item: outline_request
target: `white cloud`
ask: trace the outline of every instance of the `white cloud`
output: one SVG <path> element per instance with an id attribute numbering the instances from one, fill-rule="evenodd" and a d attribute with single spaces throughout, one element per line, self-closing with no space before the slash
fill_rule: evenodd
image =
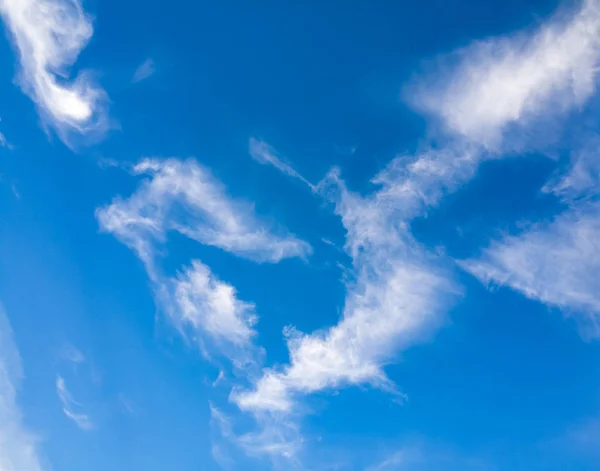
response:
<path id="1" fill-rule="evenodd" d="M 331 174 L 329 183 L 335 193 L 336 209 L 347 231 L 346 249 L 353 258 L 357 281 L 348 284 L 343 316 L 339 323 L 330 329 L 305 335 L 289 331 L 290 364 L 282 369 L 267 369 L 252 391 L 235 391 L 231 397 L 243 409 L 255 411 L 270 411 L 289 412 L 293 410 L 295 396 L 348 385 L 367 383 L 393 392 L 394 388 L 383 372 L 383 366 L 394 359 L 395 355 L 421 339 L 440 323 L 451 299 L 458 293 L 436 261 L 412 237 L 405 222 L 395 210 L 404 203 L 394 201 L 398 196 L 383 189 L 364 199 L 348 191 L 335 174 Z"/>
<path id="2" fill-rule="evenodd" d="M 151 77 L 156 71 L 155 64 L 152 59 L 146 59 L 143 63 L 139 65 L 134 74 L 132 78 L 132 83 L 138 83 Z"/>
<path id="3" fill-rule="evenodd" d="M 229 252 L 257 261 L 275 263 L 285 258 L 306 256 L 312 251 L 308 244 L 290 235 L 277 235 L 254 216 L 254 209 L 250 204 L 232 199 L 227 194 L 222 184 L 213 177 L 209 170 L 192 160 L 182 161 L 174 159 L 161 160 L 146 159 L 134 167 L 134 173 L 140 175 L 149 174 L 152 179 L 143 181 L 136 192 L 127 200 L 115 199 L 112 204 L 97 211 L 97 216 L 103 230 L 112 233 L 137 252 L 141 259 L 149 263 L 153 257 L 153 241 L 164 241 L 168 231 L 173 230 L 203 244 L 217 247 Z"/>
<path id="4" fill-rule="evenodd" d="M 492 283 L 508 286 L 530 298 L 564 310 L 569 313 L 577 313 L 577 320 L 581 322 L 585 333 L 589 335 L 600 335 L 600 204 L 594 203 L 578 206 L 558 216 L 550 223 L 536 225 L 517 236 L 506 236 L 501 240 L 492 243 L 490 247 L 484 250 L 480 258 L 461 262 L 461 265 L 484 283 L 488 284 Z"/>
<path id="5" fill-rule="evenodd" d="M 479 41 L 440 60 L 432 75 L 409 88 L 408 99 L 417 107 L 439 118 L 447 130 L 490 149 L 496 149 L 501 143 L 502 135 L 511 125 L 528 123 L 537 118 L 560 115 L 585 103 L 595 92 L 597 71 L 600 65 L 600 2 L 596 0 L 584 0 L 580 8 L 569 16 L 559 15 L 542 25 L 534 33 L 526 32 L 515 35 Z"/>
<path id="6" fill-rule="evenodd" d="M 69 67 L 76 61 L 78 55 L 93 35 L 93 28 L 89 18 L 84 11 L 79 0 L 3 0 L 0 4 L 0 12 L 9 30 L 16 49 L 20 57 L 20 65 L 19 84 L 37 105 L 43 119 L 52 124 L 64 141 L 68 140 L 68 132 L 75 131 L 82 134 L 100 133 L 106 129 L 107 121 L 104 111 L 106 99 L 106 93 L 93 82 L 89 73 L 81 73 L 74 79 L 70 79 Z"/>
<path id="7" fill-rule="evenodd" d="M 39 471 L 44 470 L 38 452 L 38 446 L 37 439 L 26 429 L 17 401 L 17 393 L 22 376 L 21 360 L 16 346 L 14 342 L 11 328 L 1 305 L 0 308 L 0 470 Z"/>
<path id="8" fill-rule="evenodd" d="M 81 430 L 90 430 L 94 428 L 94 424 L 89 416 L 81 411 L 83 405 L 74 400 L 66 385 L 64 379 L 58 375 L 56 382 L 56 386 L 57 394 L 62 405 L 64 414 L 78 426 Z"/>
<path id="9" fill-rule="evenodd" d="M 271 165 L 283 173 L 299 180 L 313 190 L 316 188 L 307 180 L 300 174 L 289 164 L 283 161 L 281 157 L 279 157 L 275 149 L 264 141 L 251 138 L 249 144 L 249 151 L 252 158 L 261 164 L 266 165 Z"/>

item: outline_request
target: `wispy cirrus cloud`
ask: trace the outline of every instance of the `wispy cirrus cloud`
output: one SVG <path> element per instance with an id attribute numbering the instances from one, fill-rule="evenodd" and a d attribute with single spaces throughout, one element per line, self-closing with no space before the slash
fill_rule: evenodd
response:
<path id="1" fill-rule="evenodd" d="M 11 327 L 2 306 L 0 304 L 0 469 L 26 471 L 41 471 L 45 469 L 40 458 L 38 448 L 38 439 L 26 428 L 17 400 L 17 393 L 23 375 L 20 356 L 14 341 Z"/>
<path id="2" fill-rule="evenodd" d="M 447 131 L 490 150 L 513 149 L 516 144 L 514 138 L 503 142 L 503 134 L 516 126 L 522 127 L 541 119 L 548 121 L 564 114 L 582 105 L 595 93 L 597 72 L 600 64 L 600 3 L 596 0 L 584 0 L 576 11 L 569 13 L 562 12 L 535 30 L 502 37 L 482 40 L 435 61 L 431 75 L 420 78 L 408 88 L 407 99 L 417 108 L 438 119 Z"/>
<path id="3" fill-rule="evenodd" d="M 134 84 L 138 83 L 147 79 L 154 75 L 156 71 L 155 62 L 149 58 L 140 64 L 134 73 L 131 81 Z"/>
<path id="4" fill-rule="evenodd" d="M 310 245 L 279 229 L 270 226 L 256 217 L 252 205 L 229 197 L 224 187 L 208 170 L 194 161 L 146 159 L 132 169 L 135 175 L 150 175 L 150 179 L 143 180 L 135 193 L 127 199 L 117 198 L 108 206 L 98 209 L 96 214 L 102 230 L 109 232 L 135 251 L 144 264 L 153 284 L 157 301 L 183 333 L 189 328 L 201 345 L 203 337 L 236 362 L 248 360 L 249 350 L 253 349 L 250 340 L 254 333 L 252 326 L 256 320 L 254 305 L 238 299 L 234 287 L 218 279 L 207 266 L 197 259 L 173 277 L 164 275 L 157 265 L 160 255 L 160 247 L 167 239 L 169 231 L 176 231 L 202 244 L 216 247 L 239 256 L 258 262 L 276 263 L 289 257 L 304 257 L 312 251 Z"/>
<path id="5" fill-rule="evenodd" d="M 571 314 L 575 314 L 587 334 L 596 336 L 600 334 L 600 204 L 592 203 L 578 206 L 560 215 L 550 222 L 536 225 L 516 236 L 507 236 L 500 240 L 494 242 L 477 258 L 460 262 L 463 267 L 487 285 L 494 284 L 507 286 L 531 298 L 561 309 Z"/>
<path id="6" fill-rule="evenodd" d="M 9 31 L 20 60 L 19 83 L 23 90 L 36 104 L 43 120 L 55 129 L 63 141 L 67 143 L 72 132 L 84 135 L 97 137 L 107 129 L 106 103 L 106 93 L 93 80 L 90 72 L 83 72 L 71 80 L 69 68 L 93 35 L 93 27 L 79 0 L 3 0 L 0 4 L 0 12 Z"/>
<path id="7" fill-rule="evenodd" d="M 64 414 L 77 425 L 80 429 L 88 431 L 94 429 L 94 424 L 89 415 L 83 412 L 84 406 L 73 398 L 70 392 L 67 388 L 65 381 L 61 376 L 58 376 L 56 382 L 56 391 L 62 406 Z"/>

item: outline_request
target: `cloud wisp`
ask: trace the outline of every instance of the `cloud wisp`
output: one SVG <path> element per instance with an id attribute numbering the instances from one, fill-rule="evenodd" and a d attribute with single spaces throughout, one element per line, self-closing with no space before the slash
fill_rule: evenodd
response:
<path id="1" fill-rule="evenodd" d="M 0 470 L 42 471 L 44 467 L 38 453 L 38 441 L 24 425 L 22 415 L 17 402 L 17 393 L 23 375 L 19 353 L 13 339 L 13 334 L 8 320 L 2 306 L 0 304 Z"/>
<path id="2" fill-rule="evenodd" d="M 502 135 L 518 126 L 525 127 L 537 120 L 555 118 L 581 106 L 595 93 L 597 72 L 600 65 L 600 2 L 596 0 L 583 0 L 579 9 L 571 14 L 559 14 L 533 32 L 528 31 L 513 35 L 482 40 L 442 58 L 434 63 L 433 73 L 425 78 L 421 77 L 408 89 L 407 98 L 415 107 L 438 119 L 448 132 L 491 150 L 515 150 L 515 139 L 505 141 Z"/>
<path id="3" fill-rule="evenodd" d="M 566 171 L 560 174 L 545 185 L 543 189 L 544 193 L 552 193 L 557 196 L 566 203 L 572 203 L 582 198 L 586 199 L 600 195 L 600 160 L 599 156 L 600 140 L 599 136 L 594 136 L 586 141 L 583 147 L 572 152 L 570 164 Z"/>
<path id="4" fill-rule="evenodd" d="M 254 160 L 263 165 L 271 165 L 281 172 L 306 184 L 311 190 L 315 191 L 315 186 L 305 178 L 289 164 L 282 159 L 274 148 L 264 141 L 253 138 L 251 138 L 249 142 L 249 151 L 250 155 Z"/>
<path id="5" fill-rule="evenodd" d="M 60 376 L 58 376 L 56 382 L 56 388 L 57 394 L 63 408 L 63 413 L 81 429 L 87 431 L 94 429 L 94 424 L 89 415 L 82 412 L 83 405 L 76 401 L 75 401 L 67 387 L 64 379 Z"/>
<path id="6" fill-rule="evenodd" d="M 0 12 L 9 31 L 20 60 L 19 84 L 23 90 L 36 104 L 44 122 L 51 125 L 65 143 L 69 143 L 69 138 L 73 132 L 90 137 L 99 137 L 106 131 L 108 124 L 106 113 L 107 94 L 95 83 L 89 72 L 82 72 L 71 80 L 69 69 L 93 35 L 93 27 L 79 0 L 3 0 L 0 4 Z"/>

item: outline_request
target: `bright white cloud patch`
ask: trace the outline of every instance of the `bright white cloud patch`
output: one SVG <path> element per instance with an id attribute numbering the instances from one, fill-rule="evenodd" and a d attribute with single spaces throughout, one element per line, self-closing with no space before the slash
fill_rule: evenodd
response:
<path id="1" fill-rule="evenodd" d="M 56 388 L 57 394 L 62 405 L 64 414 L 78 426 L 81 430 L 90 430 L 94 428 L 94 424 L 88 414 L 82 413 L 83 405 L 74 400 L 66 385 L 65 381 L 62 377 L 58 376 L 56 382 Z"/>
<path id="2" fill-rule="evenodd" d="M 410 100 L 419 108 L 438 117 L 449 131 L 491 149 L 497 148 L 501 143 L 502 135 L 509 125 L 517 123 L 523 124 L 540 117 L 547 118 L 546 113 L 556 116 L 582 104 L 595 92 L 597 71 L 600 64 L 600 2 L 596 0 L 584 0 L 579 10 L 568 17 L 560 16 L 552 19 L 532 34 L 528 32 L 512 36 L 483 40 L 442 59 L 433 76 L 410 89 Z"/>
<path id="3" fill-rule="evenodd" d="M 463 262 L 462 266 L 486 284 L 492 283 L 509 286 L 528 297 L 559 308 L 571 313 L 576 313 L 588 335 L 600 335 L 600 206 L 596 203 L 575 208 L 559 216 L 549 224 L 538 225 L 517 236 L 508 236 L 485 249 L 480 258 Z"/>
<path id="4" fill-rule="evenodd" d="M 103 111 L 106 96 L 103 90 L 93 83 L 89 73 L 81 73 L 71 81 L 69 69 L 92 36 L 93 30 L 89 17 L 85 13 L 79 0 L 1 0 L 0 5 L 0 12 L 9 30 L 20 59 L 21 70 L 19 76 L 19 81 L 24 91 L 35 101 L 43 118 L 53 125 L 63 140 L 67 140 L 67 134 L 71 131 L 86 134 L 105 130 L 106 120 Z"/>
<path id="5" fill-rule="evenodd" d="M 17 403 L 17 391 L 22 378 L 21 360 L 18 351 L 14 342 L 11 328 L 1 305 L 0 308 L 0 470 L 13 471 L 40 471 L 44 469 L 39 458 L 37 448 L 37 440 L 27 429 L 23 423 L 23 419 Z"/>
<path id="6" fill-rule="evenodd" d="M 132 83 L 138 83 L 151 77 L 156 71 L 155 65 L 153 59 L 147 59 L 141 64 L 139 66 L 136 70 L 132 78 Z"/>
<path id="7" fill-rule="evenodd" d="M 365 199 L 349 192 L 334 172 L 328 182 L 336 193 L 336 209 L 347 231 L 346 249 L 353 258 L 357 280 L 348 284 L 343 317 L 337 325 L 324 331 L 306 335 L 290 331 L 288 343 L 291 363 L 282 369 L 267 370 L 253 391 L 235 392 L 233 398 L 242 409 L 257 411 L 279 411 L 288 412 L 292 410 L 294 396 L 347 385 L 367 383 L 392 390 L 392 386 L 382 369 L 396 354 L 418 341 L 440 322 L 444 312 L 456 291 L 433 257 L 425 252 L 413 238 L 396 208 L 402 206 L 402 202 L 394 202 L 398 195 L 387 193 L 384 189 Z"/>
<path id="8" fill-rule="evenodd" d="M 196 241 L 260 262 L 276 263 L 285 258 L 306 256 L 312 250 L 308 244 L 290 235 L 270 229 L 256 217 L 250 204 L 229 198 L 222 184 L 215 179 L 209 171 L 192 160 L 182 161 L 174 159 L 154 160 L 148 159 L 134 167 L 134 174 L 149 174 L 151 178 L 142 182 L 136 192 L 128 199 L 117 198 L 108 206 L 97 210 L 97 217 L 102 229 L 113 234 L 136 252 L 144 263 L 155 289 L 157 300 L 182 332 L 190 330 L 203 348 L 210 343 L 237 363 L 247 361 L 253 334 L 252 326 L 256 320 L 253 304 L 238 300 L 234 287 L 218 279 L 207 266 L 197 260 L 174 277 L 165 276 L 157 266 L 160 245 L 165 242 L 169 231 L 176 231 Z"/>

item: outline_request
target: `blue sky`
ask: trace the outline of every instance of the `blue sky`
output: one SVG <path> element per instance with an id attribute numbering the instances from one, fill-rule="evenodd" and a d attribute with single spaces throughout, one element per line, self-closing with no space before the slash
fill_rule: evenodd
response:
<path id="1" fill-rule="evenodd" d="M 0 47 L 0 237 L 0 470 L 15 471 L 143 470 L 482 471 L 584 471 L 600 469 L 600 136 L 598 85 L 600 65 L 600 1 L 514 1 L 246 2 L 0 0 L 5 35 Z"/>

